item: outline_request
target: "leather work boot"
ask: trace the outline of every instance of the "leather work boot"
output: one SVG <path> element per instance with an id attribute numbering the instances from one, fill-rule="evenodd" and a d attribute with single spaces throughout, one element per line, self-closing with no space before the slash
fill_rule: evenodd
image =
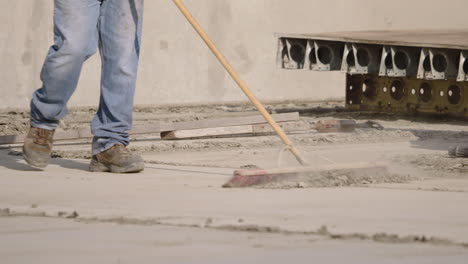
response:
<path id="1" fill-rule="evenodd" d="M 120 144 L 117 144 L 109 149 L 103 152 L 93 156 L 89 168 L 89 170 L 93 172 L 102 172 L 125 173 L 135 173 L 144 170 L 144 162 L 141 156 L 136 154 L 132 154 L 126 147 Z"/>
<path id="2" fill-rule="evenodd" d="M 468 158 L 468 144 L 462 144 L 454 147 L 450 147 L 448 151 L 449 156 L 452 157 L 457 157 Z"/>
<path id="3" fill-rule="evenodd" d="M 23 150 L 23 157 L 27 163 L 34 167 L 45 168 L 48 164 L 51 158 L 54 130 L 50 130 L 39 128 L 31 127 L 28 134 L 24 141 Z"/>

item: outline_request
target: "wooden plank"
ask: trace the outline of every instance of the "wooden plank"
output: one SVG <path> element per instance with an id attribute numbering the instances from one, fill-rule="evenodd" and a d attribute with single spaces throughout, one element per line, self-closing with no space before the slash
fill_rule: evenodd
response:
<path id="1" fill-rule="evenodd" d="M 234 126 L 266 123 L 265 119 L 260 115 L 237 117 L 213 119 L 208 119 L 196 121 L 178 122 L 158 122 L 147 125 L 136 125 L 130 133 L 132 135 L 158 133 L 166 131 L 195 129 Z M 83 129 L 64 131 L 57 131 L 54 136 L 54 141 L 92 138 L 93 136 L 89 128 L 83 128 Z M 25 135 L 9 135 L 5 136 L 0 136 L 0 145 L 22 143 L 24 142 Z M 296 121 L 300 119 L 298 111 L 291 113 L 274 114 L 273 117 L 277 122 Z"/>
<path id="2" fill-rule="evenodd" d="M 266 123 L 265 119 L 260 115 L 255 115 L 251 116 L 233 117 L 213 119 L 208 119 L 193 121 L 178 122 L 166 123 L 162 122 L 156 123 L 149 125 L 140 125 L 134 126 L 134 128 L 131 132 L 132 135 L 153 133 L 168 132 L 175 130 L 188 130 L 195 129 L 212 128 L 221 127 L 238 126 L 245 125 L 262 124 Z M 277 122 L 296 121 L 300 119 L 299 112 L 293 112 L 291 113 L 286 113 L 276 114 L 272 115 L 275 121 Z"/>
<path id="3" fill-rule="evenodd" d="M 177 130 L 165 132 L 161 132 L 161 139 L 166 140 L 172 140 L 210 137 L 231 136 L 242 135 L 246 134 L 255 135 L 259 135 L 270 134 L 274 132 L 269 124 L 256 124 L 254 125 L 233 126 L 227 127 L 205 128 L 201 129 L 183 130 Z M 310 127 L 309 123 L 305 121 L 297 121 L 293 122 L 279 122 L 278 124 L 282 127 L 285 132 L 300 131 L 305 131 L 311 128 Z"/>
<path id="4" fill-rule="evenodd" d="M 208 119 L 196 121 L 184 122 L 180 122 L 172 123 L 173 128 L 168 130 L 163 130 L 161 131 L 178 130 L 184 130 L 195 129 L 208 128 L 223 127 L 236 126 L 247 125 L 262 124 L 266 123 L 265 119 L 260 115 L 255 115 L 253 116 L 234 117 L 215 119 Z M 276 114 L 272 115 L 274 120 L 277 122 L 296 121 L 300 119 L 298 111 L 292 113 Z"/>
<path id="5" fill-rule="evenodd" d="M 311 129 L 310 123 L 306 121 L 297 121 L 293 122 L 280 122 L 279 124 L 285 132 L 304 131 Z M 253 134 L 256 135 L 273 133 L 274 131 L 270 125 L 268 124 L 256 124 L 258 125 L 253 125 Z"/>
<path id="6" fill-rule="evenodd" d="M 193 138 L 209 137 L 220 136 L 234 135 L 245 134 L 253 133 L 253 125 L 245 125 L 243 126 L 220 127 L 212 128 L 208 128 L 188 130 L 177 130 L 166 132 L 161 132 L 161 139 L 166 140 L 186 139 Z"/>
<path id="7" fill-rule="evenodd" d="M 356 43 L 362 43 L 384 45 L 406 46 L 417 47 L 439 48 L 468 50 L 468 30 L 393 30 L 389 31 L 353 31 L 328 33 L 310 34 L 277 34 L 278 37 L 301 38 L 334 41 Z"/>

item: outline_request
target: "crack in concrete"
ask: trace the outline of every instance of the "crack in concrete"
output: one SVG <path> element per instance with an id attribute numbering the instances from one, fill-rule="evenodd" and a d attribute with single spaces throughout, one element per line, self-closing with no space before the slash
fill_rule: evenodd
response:
<path id="1" fill-rule="evenodd" d="M 357 240 L 370 241 L 378 243 L 393 244 L 426 244 L 436 246 L 447 246 L 460 247 L 468 249 L 468 242 L 457 242 L 447 239 L 437 237 L 421 235 L 412 235 L 402 236 L 395 234 L 384 233 L 384 232 L 372 234 L 358 233 L 334 233 L 328 230 L 328 226 L 324 225 L 318 229 L 313 231 L 292 231 L 273 226 L 247 225 L 213 225 L 213 218 L 205 218 L 204 224 L 186 224 L 166 222 L 169 220 L 180 219 L 177 217 L 162 217 L 143 219 L 123 217 L 111 217 L 107 218 L 93 217 L 80 217 L 76 211 L 69 213 L 61 211 L 54 215 L 48 214 L 45 212 L 17 212 L 13 211 L 8 208 L 0 209 L 0 217 L 40 217 L 71 220 L 81 223 L 89 224 L 94 223 L 110 223 L 122 225 L 153 226 L 165 226 L 187 228 L 198 228 L 222 231 L 271 234 L 290 235 L 310 235 L 319 236 L 334 240 Z M 238 222 L 241 224 L 244 220 Z"/>

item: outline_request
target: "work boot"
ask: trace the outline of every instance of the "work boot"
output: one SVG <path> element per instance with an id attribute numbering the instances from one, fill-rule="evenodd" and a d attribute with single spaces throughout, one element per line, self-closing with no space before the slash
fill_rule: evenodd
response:
<path id="1" fill-rule="evenodd" d="M 24 141 L 23 150 L 23 157 L 27 163 L 34 167 L 45 168 L 48 164 L 51 158 L 54 130 L 50 130 L 39 128 L 31 127 L 27 136 Z"/>
<path id="2" fill-rule="evenodd" d="M 93 172 L 102 172 L 125 173 L 134 173 L 142 171 L 144 168 L 144 162 L 141 156 L 136 154 L 132 154 L 126 147 L 120 144 L 117 144 L 109 149 L 103 152 L 93 156 L 89 168 L 89 170 Z"/>
<path id="3" fill-rule="evenodd" d="M 462 144 L 454 147 L 450 147 L 448 153 L 450 157 L 460 157 L 467 158 L 468 156 L 468 144 Z"/>

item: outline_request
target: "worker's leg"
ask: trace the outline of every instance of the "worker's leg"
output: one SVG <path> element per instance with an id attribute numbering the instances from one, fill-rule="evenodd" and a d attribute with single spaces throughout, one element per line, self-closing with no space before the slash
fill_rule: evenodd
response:
<path id="1" fill-rule="evenodd" d="M 105 0 L 101 8 L 101 14 L 99 24 L 100 46 L 102 61 L 101 94 L 99 108 L 96 116 L 92 122 L 92 131 L 94 135 L 93 146 L 93 155 L 98 154 L 110 148 L 116 144 L 121 144 L 125 146 L 129 145 L 129 137 L 128 133 L 132 125 L 132 120 L 133 104 L 139 58 L 142 23 L 143 7 L 143 0 Z"/>
<path id="2" fill-rule="evenodd" d="M 46 58 L 41 74 L 41 79 L 44 85 L 34 93 L 31 103 L 31 122 L 33 127 L 41 128 L 51 130 L 56 128 L 59 120 L 63 118 L 67 113 L 67 109 L 66 104 L 76 88 L 82 67 L 84 61 L 97 51 L 98 35 L 97 27 L 101 2 L 100 0 L 54 0 L 54 44 L 50 49 Z"/>

